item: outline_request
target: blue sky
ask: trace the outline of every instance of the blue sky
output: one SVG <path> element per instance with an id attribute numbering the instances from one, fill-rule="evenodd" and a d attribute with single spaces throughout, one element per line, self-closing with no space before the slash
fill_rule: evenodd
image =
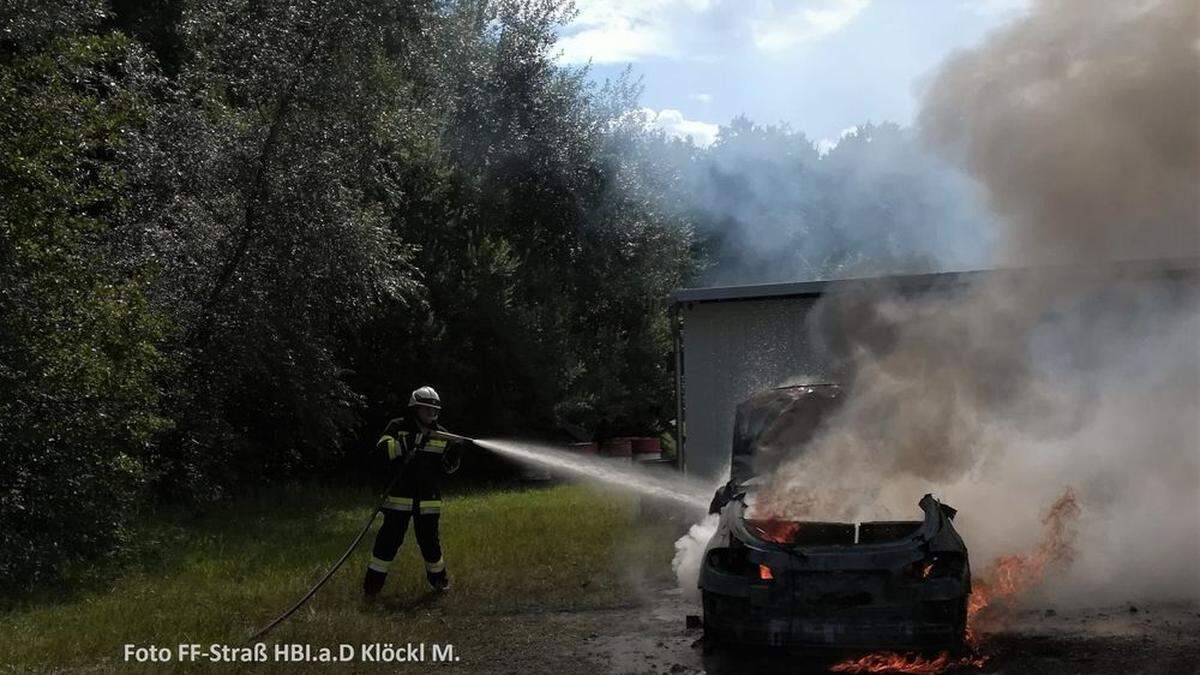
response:
<path id="1" fill-rule="evenodd" d="M 690 136 L 701 144 L 711 141 L 717 126 L 742 113 L 759 123 L 784 123 L 827 145 L 858 123 L 892 121 L 910 125 L 916 113 L 920 88 L 944 58 L 956 50 L 977 44 L 985 34 L 1027 11 L 1027 0 L 577 0 L 578 18 L 560 33 L 561 62 L 575 64 L 591 62 L 593 79 L 611 78 L 629 66 L 644 79 L 643 103 L 653 124 L 671 133 Z"/>

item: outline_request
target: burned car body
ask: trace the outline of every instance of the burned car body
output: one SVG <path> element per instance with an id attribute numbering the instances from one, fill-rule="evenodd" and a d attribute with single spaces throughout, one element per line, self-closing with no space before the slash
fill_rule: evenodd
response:
<path id="1" fill-rule="evenodd" d="M 737 409 L 730 481 L 714 498 L 713 508 L 720 511 L 720 523 L 704 554 L 699 584 L 702 593 L 705 639 L 715 644 L 762 645 L 801 648 L 953 648 L 963 644 L 971 575 L 966 547 L 951 523 L 956 511 L 926 494 L 920 501 L 923 520 L 849 523 L 779 521 L 747 519 L 747 503 L 755 490 L 756 475 L 775 466 L 786 445 L 801 447 L 815 434 L 822 418 L 837 407 L 842 393 L 834 384 L 775 389 L 752 397 Z"/>

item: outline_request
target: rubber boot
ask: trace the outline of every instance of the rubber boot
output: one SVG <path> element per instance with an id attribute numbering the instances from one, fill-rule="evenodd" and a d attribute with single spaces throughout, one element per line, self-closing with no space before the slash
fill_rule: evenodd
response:
<path id="1" fill-rule="evenodd" d="M 376 570 L 368 569 L 363 581 L 363 589 L 364 597 L 370 599 L 376 597 L 382 588 L 387 578 L 387 574 Z"/>
<path id="2" fill-rule="evenodd" d="M 445 570 L 435 573 L 427 573 L 427 581 L 433 590 L 440 593 L 448 591 L 451 586 L 450 579 L 447 572 Z"/>

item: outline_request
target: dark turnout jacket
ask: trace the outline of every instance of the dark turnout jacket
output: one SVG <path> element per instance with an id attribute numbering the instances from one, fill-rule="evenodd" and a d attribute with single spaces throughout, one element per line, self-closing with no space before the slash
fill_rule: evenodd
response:
<path id="1" fill-rule="evenodd" d="M 441 503 L 440 482 L 442 474 L 456 471 L 460 462 L 460 452 L 454 445 L 442 439 L 430 438 L 429 430 L 423 429 L 415 418 L 401 417 L 390 421 L 376 446 L 388 458 L 391 469 L 400 473 L 400 477 L 389 493 L 388 506 L 394 510 L 433 513 L 440 511 Z M 444 431 L 443 427 L 435 424 L 434 430 Z"/>

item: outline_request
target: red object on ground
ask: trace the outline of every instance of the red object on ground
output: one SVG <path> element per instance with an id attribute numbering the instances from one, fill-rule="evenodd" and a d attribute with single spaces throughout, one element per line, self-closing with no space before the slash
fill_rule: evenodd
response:
<path id="1" fill-rule="evenodd" d="M 601 441 L 600 448 L 601 454 L 614 457 L 631 457 L 632 453 L 632 444 L 630 438 L 625 437 L 621 438 L 612 438 Z"/>
<path id="2" fill-rule="evenodd" d="M 595 442 L 577 442 L 575 443 L 571 443 L 569 447 L 574 451 L 586 454 L 597 454 L 599 451 L 599 445 Z"/>

